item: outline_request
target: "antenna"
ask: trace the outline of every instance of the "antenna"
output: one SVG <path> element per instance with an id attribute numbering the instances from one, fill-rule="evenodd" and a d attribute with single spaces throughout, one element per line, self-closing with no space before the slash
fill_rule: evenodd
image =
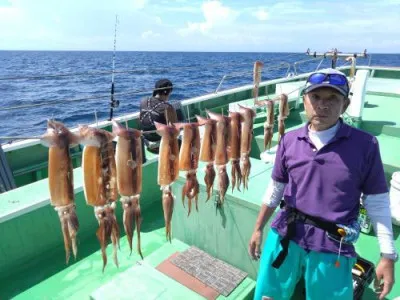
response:
<path id="1" fill-rule="evenodd" d="M 117 28 L 117 24 L 119 23 L 118 19 L 118 15 L 116 15 L 115 23 L 114 42 L 114 46 L 112 62 L 112 79 L 111 90 L 110 109 L 110 114 L 109 121 L 111 121 L 113 117 L 113 110 L 119 106 L 119 100 L 115 100 L 114 97 L 114 82 L 115 62 L 116 44 Z"/>

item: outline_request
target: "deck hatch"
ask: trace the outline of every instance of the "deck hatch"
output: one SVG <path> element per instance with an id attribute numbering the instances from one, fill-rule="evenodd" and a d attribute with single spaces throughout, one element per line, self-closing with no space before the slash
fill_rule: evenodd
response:
<path id="1" fill-rule="evenodd" d="M 199 280 L 217 291 L 221 294 L 226 297 L 246 278 L 248 274 L 222 261 L 213 257 L 205 252 L 193 246 L 171 259 L 172 263 Z"/>

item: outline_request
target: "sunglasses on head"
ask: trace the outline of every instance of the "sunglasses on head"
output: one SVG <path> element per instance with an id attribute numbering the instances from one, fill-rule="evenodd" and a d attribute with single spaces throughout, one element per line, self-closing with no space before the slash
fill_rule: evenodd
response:
<path id="1" fill-rule="evenodd" d="M 346 85 L 348 88 L 348 82 L 346 76 L 339 74 L 333 74 L 319 73 L 315 73 L 311 75 L 308 77 L 307 82 L 314 84 L 319 84 L 328 81 L 330 84 L 335 85 L 341 86 Z"/>

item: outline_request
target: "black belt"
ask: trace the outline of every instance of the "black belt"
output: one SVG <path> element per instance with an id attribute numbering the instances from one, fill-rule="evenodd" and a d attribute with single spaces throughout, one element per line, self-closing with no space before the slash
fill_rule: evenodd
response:
<path id="1" fill-rule="evenodd" d="M 339 240 L 342 239 L 338 232 L 339 227 L 335 223 L 323 220 L 319 218 L 305 214 L 295 208 L 286 206 L 288 207 L 284 208 L 288 211 L 287 216 L 287 230 L 286 234 L 280 242 L 282 249 L 275 260 L 271 265 L 275 268 L 279 268 L 285 259 L 288 253 L 289 243 L 290 239 L 294 237 L 296 233 L 296 222 L 299 221 L 303 223 L 312 225 L 318 228 L 325 230 Z M 281 203 L 281 209 L 286 205 L 283 200 Z"/>

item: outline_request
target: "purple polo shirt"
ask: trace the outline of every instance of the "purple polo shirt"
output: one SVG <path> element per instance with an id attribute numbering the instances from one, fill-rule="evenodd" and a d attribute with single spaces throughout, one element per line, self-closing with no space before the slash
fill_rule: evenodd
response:
<path id="1" fill-rule="evenodd" d="M 308 124 L 301 128 L 286 133 L 279 143 L 272 175 L 273 180 L 287 184 L 284 193 L 284 198 L 287 205 L 296 208 L 304 213 L 329 221 L 346 225 L 357 219 L 361 193 L 368 194 L 376 194 L 388 192 L 377 139 L 373 136 L 363 131 L 349 126 L 339 119 L 340 124 L 335 137 L 318 151 L 311 141 L 308 136 Z M 339 242 L 328 237 L 323 230 L 307 224 L 298 223 L 296 225 L 296 235 L 292 240 L 304 249 L 322 252 L 331 252 L 338 253 L 339 247 Z M 282 236 L 286 234 L 286 213 L 284 209 L 279 211 L 271 226 Z M 341 255 L 350 256 L 355 256 L 354 245 L 342 243 Z"/>

